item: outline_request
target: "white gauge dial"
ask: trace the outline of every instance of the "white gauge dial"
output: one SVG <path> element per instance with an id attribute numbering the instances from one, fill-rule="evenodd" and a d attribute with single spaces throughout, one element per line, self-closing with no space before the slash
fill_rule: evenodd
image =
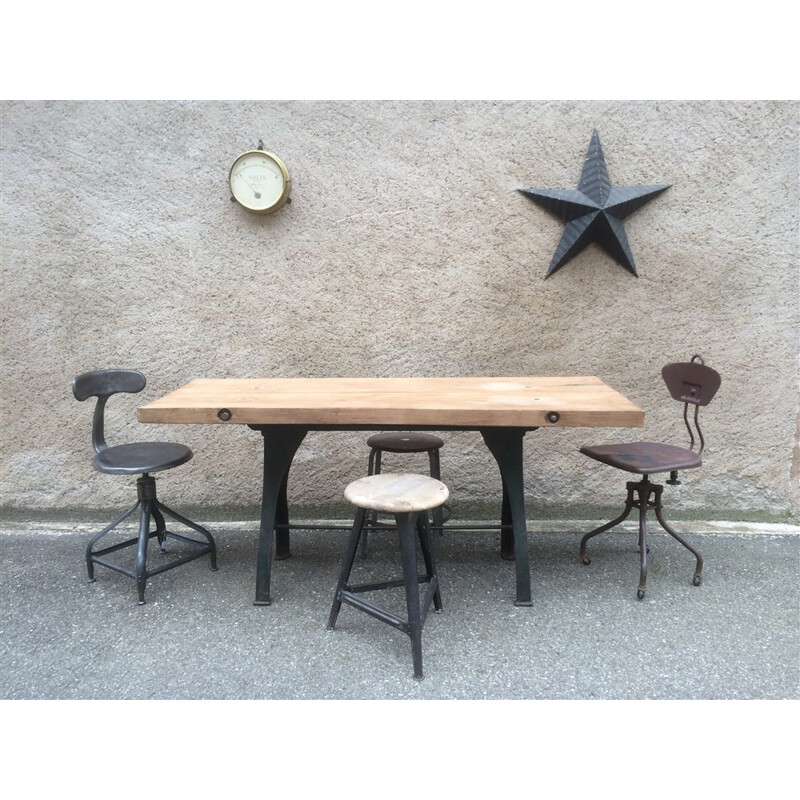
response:
<path id="1" fill-rule="evenodd" d="M 276 156 L 265 151 L 254 150 L 243 153 L 234 162 L 229 173 L 228 182 L 233 198 L 245 208 L 256 213 L 270 213 L 279 209 L 286 201 L 289 195 L 290 181 L 288 172 L 282 161 Z"/>

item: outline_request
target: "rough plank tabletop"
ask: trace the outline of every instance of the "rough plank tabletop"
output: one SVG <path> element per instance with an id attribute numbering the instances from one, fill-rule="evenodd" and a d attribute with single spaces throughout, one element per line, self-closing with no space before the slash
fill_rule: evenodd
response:
<path id="1" fill-rule="evenodd" d="M 644 424 L 644 411 L 595 376 L 565 376 L 560 377 L 326 378 L 228 379 L 198 379 L 138 409 L 139 422 L 162 423 L 203 423 L 269 425 L 374 425 L 378 426 L 511 427 L 567 426 L 576 427 L 638 427 Z"/>

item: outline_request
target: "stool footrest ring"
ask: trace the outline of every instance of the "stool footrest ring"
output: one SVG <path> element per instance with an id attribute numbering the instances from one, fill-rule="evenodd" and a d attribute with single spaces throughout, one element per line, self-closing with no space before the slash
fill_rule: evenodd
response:
<path id="1" fill-rule="evenodd" d="M 401 631 L 410 635 L 411 631 L 410 622 L 357 596 L 356 593 L 404 586 L 404 581 L 400 580 L 379 584 L 375 584 L 347 587 L 338 594 L 341 602 L 346 603 L 384 622 Z M 424 599 L 420 608 L 420 626 L 423 625 L 435 593 L 438 588 L 438 580 L 434 575 L 433 578 L 419 577 L 419 583 L 430 583 Z"/>

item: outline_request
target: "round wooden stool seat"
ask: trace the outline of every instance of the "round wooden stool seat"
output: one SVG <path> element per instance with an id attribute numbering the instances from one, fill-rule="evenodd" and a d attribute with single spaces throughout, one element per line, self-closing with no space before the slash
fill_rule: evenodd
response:
<path id="1" fill-rule="evenodd" d="M 392 452 L 422 452 L 441 449 L 445 442 L 439 437 L 432 434 L 413 432 L 392 432 L 376 434 L 367 439 L 367 445 L 372 448 Z"/>
<path id="2" fill-rule="evenodd" d="M 358 479 L 347 486 L 345 490 L 345 498 L 355 506 L 374 511 L 396 514 L 424 511 L 439 507 L 449 498 L 449 491 L 446 485 L 440 481 L 425 475 L 410 473 L 380 473 Z"/>

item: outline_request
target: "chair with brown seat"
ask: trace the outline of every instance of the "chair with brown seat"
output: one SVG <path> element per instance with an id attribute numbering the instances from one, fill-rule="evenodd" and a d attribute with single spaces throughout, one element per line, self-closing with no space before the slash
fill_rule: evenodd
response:
<path id="1" fill-rule="evenodd" d="M 591 562 L 586 553 L 586 546 L 589 539 L 623 522 L 635 507 L 639 512 L 639 545 L 641 562 L 640 579 L 637 595 L 642 600 L 646 590 L 647 566 L 647 535 L 646 518 L 648 510 L 652 509 L 662 527 L 696 557 L 696 567 L 693 579 L 695 587 L 702 581 L 703 560 L 701 554 L 687 543 L 664 519 L 661 498 L 664 486 L 650 482 L 649 475 L 670 472 L 668 484 L 679 485 L 678 471 L 700 467 L 705 443 L 699 424 L 699 408 L 709 404 L 721 384 L 720 374 L 705 365 L 701 356 L 695 354 L 689 363 L 671 363 L 662 368 L 662 377 L 673 399 L 683 402 L 683 416 L 690 438 L 689 449 L 658 442 L 640 442 L 581 447 L 580 452 L 597 461 L 627 472 L 643 475 L 642 480 L 627 482 L 627 498 L 624 511 L 620 516 L 583 536 L 580 545 L 580 558 L 586 566 Z M 695 407 L 690 423 L 689 406 Z"/>
<path id="2" fill-rule="evenodd" d="M 91 540 L 85 553 L 89 580 L 94 582 L 94 565 L 98 564 L 133 578 L 137 584 L 139 604 L 143 604 L 147 578 L 208 554 L 212 570 L 217 570 L 215 541 L 207 530 L 165 506 L 157 499 L 155 478 L 149 473 L 171 469 L 187 462 L 194 456 L 191 449 L 181 444 L 166 442 L 139 442 L 109 446 L 105 441 L 104 422 L 106 401 L 116 393 L 138 393 L 146 386 L 145 376 L 138 370 L 113 370 L 90 371 L 77 376 L 72 381 L 73 394 L 77 400 L 84 401 L 91 397 L 97 397 L 93 420 L 92 439 L 95 454 L 92 467 L 101 472 L 120 475 L 137 475 L 137 502 Z M 138 508 L 140 512 L 138 536 L 95 551 L 95 544 L 133 514 Z M 165 554 L 168 536 L 186 546 L 183 554 L 177 554 L 167 563 L 147 568 L 147 544 L 152 537 L 156 537 Z M 121 549 L 134 546 L 137 551 L 132 569 L 108 560 L 106 556 Z M 201 535 L 200 540 L 167 530 L 164 514 Z M 155 522 L 155 530 L 150 530 L 151 521 Z"/>

